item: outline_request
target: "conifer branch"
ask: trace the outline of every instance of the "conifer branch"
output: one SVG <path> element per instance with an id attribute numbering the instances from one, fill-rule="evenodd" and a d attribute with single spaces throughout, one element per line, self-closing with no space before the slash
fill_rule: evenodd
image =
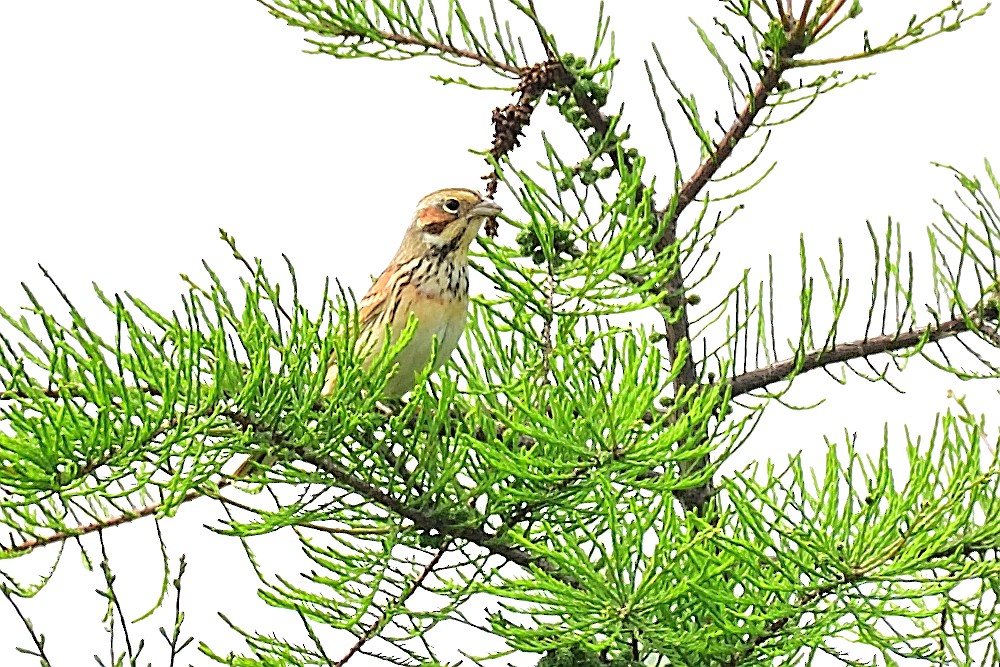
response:
<path id="1" fill-rule="evenodd" d="M 350 647 L 343 657 L 333 663 L 333 667 L 342 667 L 370 641 L 379 635 L 391 618 L 389 611 L 390 606 L 401 607 L 415 593 L 424 587 L 424 583 L 440 562 L 451 546 L 450 541 L 446 541 L 444 545 L 437 549 L 434 555 L 422 569 L 417 576 L 395 599 L 392 604 L 386 604 L 386 610 L 359 635 L 356 642 Z"/>
<path id="2" fill-rule="evenodd" d="M 789 624 L 808 612 L 812 605 L 829 596 L 834 595 L 846 588 L 864 584 L 879 567 L 890 564 L 906 544 L 907 540 L 912 534 L 900 538 L 885 557 L 863 568 L 859 568 L 845 565 L 845 572 L 834 580 L 801 594 L 795 602 L 795 612 L 775 619 L 766 624 L 760 633 L 748 638 L 742 648 L 720 663 L 724 667 L 736 667 L 752 657 L 755 651 L 769 641 L 777 637 Z M 980 545 L 969 545 L 959 548 L 944 548 L 925 557 L 926 569 L 932 569 L 938 561 L 960 555 L 964 558 L 992 555 L 1000 548 L 1000 544 L 982 544 Z"/>
<path id="3" fill-rule="evenodd" d="M 777 54 L 766 68 L 763 76 L 754 89 L 753 94 L 727 131 L 713 153 L 707 157 L 676 193 L 668 207 L 658 213 L 661 232 L 652 247 L 656 254 L 662 254 L 678 242 L 677 230 L 680 216 L 691 202 L 697 197 L 732 153 L 738 142 L 746 135 L 758 113 L 765 108 L 767 99 L 777 87 L 784 69 L 785 59 L 795 53 L 790 49 L 788 53 Z M 686 292 L 681 267 L 679 266 L 665 280 L 666 298 L 664 302 L 671 316 L 664 318 L 666 338 L 671 362 L 675 364 L 685 347 L 690 348 L 690 322 Z M 704 513 L 714 493 L 714 485 L 710 479 L 706 484 L 679 490 L 674 493 L 685 510 Z M 697 372 L 693 356 L 689 352 L 682 361 L 681 368 L 674 381 L 674 389 L 677 394 L 698 384 Z M 696 474 L 710 464 L 709 456 L 690 462 L 682 474 Z"/>
<path id="4" fill-rule="evenodd" d="M 380 505 L 413 523 L 418 529 L 473 543 L 512 563 L 528 569 L 535 568 L 547 574 L 554 579 L 573 586 L 579 586 L 578 582 L 561 572 L 555 564 L 541 557 L 532 554 L 484 528 L 486 518 L 478 517 L 475 521 L 458 523 L 438 513 L 417 508 L 401 499 L 397 498 L 353 475 L 328 458 L 320 457 L 300 449 L 297 453 L 301 460 L 314 466 L 339 483 L 374 503 Z"/>
<path id="5" fill-rule="evenodd" d="M 436 512 L 416 507 L 404 499 L 398 498 L 341 467 L 329 457 L 320 456 L 294 443 L 288 442 L 284 435 L 255 422 L 250 416 L 231 410 L 227 415 L 241 428 L 252 429 L 258 434 L 269 433 L 271 442 L 274 447 L 291 451 L 302 461 L 309 464 L 372 503 L 379 505 L 410 521 L 419 530 L 438 533 L 447 538 L 459 539 L 475 544 L 512 563 L 528 569 L 535 568 L 564 583 L 574 586 L 579 586 L 578 582 L 561 572 L 556 565 L 517 546 L 508 540 L 485 529 L 486 519 L 473 510 L 460 522 Z"/>
<path id="6" fill-rule="evenodd" d="M 155 515 L 162 505 L 158 502 L 149 504 L 138 509 L 115 516 L 102 521 L 97 521 L 67 530 L 54 532 L 50 535 L 29 539 L 7 548 L 0 549 L 0 554 L 7 556 L 29 551 L 38 548 L 101 531 L 105 529 L 122 525 L 144 517 Z M 201 490 L 193 489 L 185 494 L 178 504 L 185 503 L 205 495 Z M 224 486 L 228 482 L 222 482 L 219 486 Z"/>
<path id="7" fill-rule="evenodd" d="M 435 660 L 428 629 L 443 619 L 469 623 L 462 608 L 476 592 L 499 599 L 499 609 L 482 628 L 508 643 L 512 651 L 545 653 L 544 666 L 703 661 L 734 666 L 785 656 L 850 632 L 887 655 L 912 639 L 889 624 L 894 616 L 938 623 L 936 604 L 903 607 L 919 595 L 946 609 L 939 627 L 919 630 L 965 650 L 996 627 L 1000 613 L 957 592 L 959 583 L 986 589 L 997 572 L 997 463 L 984 475 L 979 416 L 959 419 L 974 436 L 906 440 L 911 469 L 901 492 L 888 434 L 876 466 L 852 448 L 844 459 L 832 446 L 822 475 L 793 459 L 787 475 L 775 475 L 772 462 L 714 480 L 709 452 L 737 445 L 754 422 L 719 414 L 720 396 L 780 400 L 781 388 L 802 373 L 887 353 L 896 359 L 922 354 L 962 376 L 944 353 L 961 344 L 976 356 L 975 336 L 1000 348 L 995 294 L 970 307 L 962 297 L 973 270 L 983 296 L 996 290 L 996 228 L 992 206 L 980 218 L 987 230 L 949 223 L 960 264 L 933 263 L 938 305 L 917 330 L 911 280 L 897 254 L 886 253 L 881 335 L 837 343 L 846 287 L 827 273 L 835 316 L 824 344 L 814 342 L 809 296 L 804 289 L 801 335 L 781 361 L 761 284 L 760 345 L 772 342 L 763 367 L 715 380 L 706 368 L 753 332 L 745 293 L 736 292 L 737 324 L 711 353 L 692 355 L 716 321 L 692 311 L 702 255 L 724 218 L 706 232 L 703 215 L 682 214 L 727 199 L 706 192 L 755 163 L 760 152 L 729 172 L 736 145 L 791 117 L 775 118 L 784 109 L 806 107 L 831 85 L 787 85 L 789 70 L 862 56 L 806 61 L 798 56 L 858 12 L 845 0 L 726 0 L 727 9 L 750 25 L 743 35 L 716 21 L 744 59 L 739 82 L 702 30 L 702 38 L 725 72 L 734 106 L 712 132 L 703 127 L 693 98 L 680 100 L 702 145 L 693 173 L 677 172 L 667 207 L 653 204 L 653 179 L 614 110 L 604 111 L 616 58 L 600 58 L 607 29 L 603 1 L 591 60 L 560 52 L 529 0 L 509 0 L 532 24 L 545 50 L 533 65 L 518 34 L 489 1 L 489 15 L 469 17 L 459 0 L 256 0 L 273 15 L 310 33 L 310 50 L 343 58 L 401 59 L 430 55 L 452 64 L 487 68 L 513 97 L 494 111 L 486 192 L 493 194 L 538 105 L 547 95 L 587 145 L 587 158 L 572 166 L 544 139 L 558 193 L 549 192 L 524 171 L 521 202 L 546 260 L 551 277 L 546 295 L 517 248 L 495 252 L 501 306 L 480 317 L 488 326 L 467 328 L 472 341 L 458 389 L 445 380 L 440 394 L 417 392 L 403 410 L 374 408 L 365 382 L 383 372 L 341 376 L 362 389 L 340 393 L 336 404 L 316 396 L 318 374 L 331 345 L 354 349 L 334 328 L 349 321 L 351 298 L 324 299 L 321 314 L 301 302 L 291 265 L 293 308 L 284 309 L 260 262 L 233 253 L 252 276 L 237 299 L 212 269 L 209 290 L 192 285 L 180 316 L 98 293 L 115 317 L 115 341 L 98 337 L 70 302 L 71 322 L 63 322 L 32 295 L 24 318 L 0 313 L 17 334 L 0 338 L 0 405 L 16 436 L 0 442 L 9 546 L 0 558 L 98 532 L 112 631 L 134 663 L 143 647 L 131 641 L 103 541 L 103 529 L 163 513 L 204 495 L 257 516 L 261 523 L 241 523 L 230 513 L 226 533 L 239 538 L 287 527 L 327 531 L 322 540 L 300 539 L 300 548 L 318 566 L 301 585 L 280 573 L 272 583 L 243 541 L 268 603 L 297 613 L 315 647 L 237 629 L 258 660 L 343 666 L 385 641 L 414 663 Z M 284 464 L 247 482 L 287 482 L 300 497 L 272 512 L 218 494 L 234 482 L 218 470 L 231 451 L 279 454 Z M 600 319 L 651 307 L 664 315 L 666 343 L 642 329 L 620 332 Z M 865 57 L 922 41 L 916 17 L 904 33 L 869 51 L 865 35 Z M 351 632 L 340 658 L 328 656 L 314 627 Z M 183 647 L 178 578 L 170 663 Z M 568 318 L 537 336 L 538 313 L 559 312 Z M 420 589 L 447 601 L 430 612 L 413 595 Z M 619 181 L 613 204 L 593 179 Z M 14 605 L 39 651 L 45 643 Z M 0 585 L 7 600 L 24 592 Z M 162 502 L 139 507 L 154 492 Z M 536 383 L 547 372 L 560 382 Z"/>
<path id="8" fill-rule="evenodd" d="M 980 322 L 961 317 L 900 333 L 889 334 L 842 343 L 834 343 L 831 347 L 807 352 L 734 377 L 730 383 L 733 398 L 809 371 L 840 363 L 905 349 L 914 348 L 976 330 Z M 981 320 L 995 320 L 998 316 L 997 307 L 991 306 L 984 310 Z"/>
<path id="9" fill-rule="evenodd" d="M 785 31 L 785 43 L 774 52 L 743 108 L 710 153 L 680 187 L 666 207 L 658 212 L 660 234 L 652 245 L 654 253 L 661 254 L 678 244 L 678 225 L 680 216 L 701 193 L 752 127 L 760 112 L 768 107 L 768 98 L 779 89 L 783 74 L 794 66 L 794 58 L 804 51 L 817 32 L 816 27 L 810 25 L 808 14 L 809 2 L 805 2 L 799 17 L 793 17 L 778 1 L 777 5 Z M 671 316 L 664 318 L 671 363 L 676 363 L 685 348 L 690 349 L 690 323 L 686 289 L 680 265 L 665 281 L 666 298 L 663 302 Z M 714 484 L 710 478 L 705 485 L 679 490 L 675 494 L 685 510 L 704 513 L 714 493 Z M 699 384 L 694 357 L 688 352 L 674 381 L 675 392 L 680 393 Z M 708 455 L 687 465 L 682 474 L 698 473 L 711 463 Z M 842 4 L 832 7 L 828 19 L 841 8 Z"/>
<path id="10" fill-rule="evenodd" d="M 464 61 L 468 64 L 478 64 L 503 73 L 521 76 L 523 68 L 505 61 L 496 59 L 475 51 L 458 47 L 448 42 L 431 39 L 421 35 L 405 34 L 394 31 L 379 29 L 370 24 L 362 31 L 346 25 L 334 25 L 319 18 L 316 14 L 311 14 L 312 22 L 304 21 L 278 5 L 267 0 L 255 0 L 260 4 L 274 17 L 283 20 L 291 26 L 314 32 L 323 37 L 341 39 L 355 39 L 362 43 L 374 42 L 402 47 L 415 47 L 427 53 Z M 323 44 L 314 42 L 318 47 Z M 406 53 L 411 56 L 420 54 Z"/>

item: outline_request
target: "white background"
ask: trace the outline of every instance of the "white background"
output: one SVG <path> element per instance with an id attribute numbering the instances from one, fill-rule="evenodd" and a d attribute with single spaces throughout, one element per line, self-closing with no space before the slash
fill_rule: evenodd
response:
<path id="1" fill-rule="evenodd" d="M 95 312 L 91 281 L 109 292 L 128 290 L 160 308 L 176 307 L 183 289 L 178 273 L 197 274 L 203 258 L 225 276 L 239 272 L 217 235 L 219 226 L 236 236 L 243 250 L 278 268 L 281 252 L 292 258 L 305 291 L 318 290 L 327 275 L 362 293 L 393 252 L 418 197 L 445 185 L 478 188 L 485 164 L 466 149 L 489 147 L 491 109 L 509 101 L 503 92 L 475 93 L 429 80 L 429 73 L 462 75 L 491 84 L 487 73 L 459 70 L 429 58 L 394 65 L 303 54 L 302 34 L 272 18 L 253 0 L 53 1 L 0 3 L 0 302 L 8 310 L 26 303 L 18 283 L 43 286 L 36 264 L 44 265 L 86 312 Z M 785 269 L 789 313 L 796 309 L 798 235 L 805 234 L 810 250 L 835 259 L 837 237 L 845 237 L 858 308 L 864 309 L 871 263 L 865 220 L 881 229 L 889 215 L 900 222 L 918 261 L 926 256 L 925 226 L 939 218 L 933 197 L 950 204 L 954 181 L 931 160 L 983 175 L 983 157 L 1000 162 L 994 79 L 1000 11 L 904 53 L 844 66 L 848 73 L 878 71 L 877 77 L 825 96 L 799 121 L 779 128 L 765 157 L 780 161 L 767 182 L 744 200 L 748 207 L 722 236 L 718 286 L 725 286 L 746 267 L 762 268 L 769 253 Z M 899 384 L 907 393 L 853 381 L 846 390 L 821 375 L 803 381 L 792 399 L 800 405 L 831 398 L 816 411 L 801 413 L 775 407 L 739 461 L 803 452 L 821 465 L 825 436 L 842 441 L 846 427 L 870 450 L 881 445 L 883 424 L 902 450 L 903 422 L 917 433 L 930 433 L 934 412 L 948 407 L 950 389 L 984 412 L 996 403 L 995 385 L 963 383 L 917 363 Z M 705 119 L 729 106 L 718 68 L 699 44 L 689 13 L 708 31 L 721 3 L 687 1 L 666 3 L 610 2 L 620 64 L 612 106 L 624 101 L 636 144 L 669 183 L 669 152 L 652 103 L 642 64 L 655 40 L 679 84 L 697 95 Z M 220 651 L 239 650 L 241 643 L 214 615 L 219 608 L 244 626 L 297 634 L 297 620 L 269 611 L 256 598 L 248 564 L 238 545 L 199 528 L 216 514 L 194 503 L 164 525 L 172 558 L 186 552 L 191 563 L 185 584 L 188 630 Z M 85 573 L 72 543 L 54 581 L 36 600 L 25 604 L 57 665 L 89 664 L 95 651 L 106 657 L 98 573 Z M 150 520 L 109 532 L 112 563 L 121 576 L 132 618 L 154 604 L 160 581 L 159 550 Z M 859 49 L 862 29 L 871 29 L 872 41 L 904 27 L 910 12 L 936 7 L 937 2 L 869 2 L 862 15 L 826 53 Z M 597 3 L 541 1 L 539 10 L 565 50 L 587 52 Z M 29 639 L 4 601 L 0 605 L 0 665 L 36 664 L 13 650 Z M 56 552 L 49 549 L 3 567 L 24 577 L 44 571 Z M 156 664 L 164 654 L 155 629 L 167 620 L 159 616 L 134 630 L 149 641 L 144 658 Z M 556 122 L 551 108 L 541 108 L 527 139 Z M 697 157 L 690 139 L 681 167 L 690 174 Z M 499 200 L 515 216 L 515 204 L 502 193 Z M 189 648 L 185 661 L 208 662 Z M 531 148 L 514 154 L 527 163 Z M 265 555 L 271 542 L 256 541 Z"/>

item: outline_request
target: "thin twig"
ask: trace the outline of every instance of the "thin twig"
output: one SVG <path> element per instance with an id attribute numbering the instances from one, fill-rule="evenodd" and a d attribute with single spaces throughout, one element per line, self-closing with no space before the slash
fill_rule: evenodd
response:
<path id="1" fill-rule="evenodd" d="M 840 10 L 846 2 L 846 0 L 838 0 L 835 4 L 826 14 L 821 20 L 813 31 L 813 37 L 816 38 Z"/>
<path id="2" fill-rule="evenodd" d="M 176 593 L 174 613 L 174 625 L 172 634 L 169 638 L 164 630 L 160 629 L 168 643 L 170 650 L 170 658 L 169 667 L 174 667 L 177 655 L 192 642 L 192 638 L 186 639 L 182 645 L 180 639 L 181 628 L 184 616 L 181 610 L 181 582 L 186 569 L 186 559 L 184 555 L 181 555 L 177 577 L 174 580 L 174 584 Z"/>
<path id="3" fill-rule="evenodd" d="M 802 34 L 803 26 L 797 22 L 786 46 L 772 57 L 743 109 L 734 120 L 714 150 L 682 185 L 667 207 L 658 212 L 661 231 L 653 246 L 654 254 L 660 255 L 676 245 L 679 218 L 689 204 L 693 202 L 714 176 L 752 126 L 759 112 L 766 107 L 768 98 L 777 87 L 785 70 L 791 63 L 791 59 L 806 47 Z M 690 344 L 690 324 L 686 291 L 680 266 L 664 282 L 666 297 L 664 304 L 671 316 L 664 319 L 665 331 L 671 363 L 676 364 L 686 340 Z M 705 511 L 713 494 L 713 482 L 709 479 L 704 485 L 680 490 L 674 493 L 685 509 L 701 513 Z M 673 382 L 675 394 L 691 390 L 698 382 L 694 358 L 689 349 Z M 685 465 L 682 474 L 696 474 L 707 466 L 711 460 L 706 456 Z M 776 5 L 785 17 L 780 0 Z"/>
<path id="4" fill-rule="evenodd" d="M 554 60 L 556 57 L 546 31 L 541 23 L 537 13 L 534 0 L 528 0 L 528 5 L 530 12 L 530 17 L 537 31 L 539 38 L 549 60 Z"/>
<path id="5" fill-rule="evenodd" d="M 400 44 L 418 46 L 429 50 L 433 50 L 454 57 L 473 61 L 493 69 L 520 76 L 523 70 L 521 67 L 485 57 L 475 52 L 457 47 L 441 42 L 396 33 L 380 31 L 379 33 L 382 39 Z"/>
<path id="6" fill-rule="evenodd" d="M 137 655 L 133 649 L 130 635 L 128 622 L 123 612 L 119 597 L 114 589 L 115 576 L 111 568 L 102 531 L 98 530 L 98 535 L 102 558 L 100 566 L 107 586 L 106 595 L 112 606 L 110 617 L 108 621 L 111 635 L 110 644 L 111 654 L 114 665 L 114 629 L 115 625 L 114 614 L 117 612 L 121 626 L 130 663 L 135 666 Z"/>
<path id="7" fill-rule="evenodd" d="M 262 270 L 258 262 L 258 266 L 256 269 L 237 248 L 235 239 L 224 230 L 220 228 L 220 233 L 222 238 L 230 248 L 235 259 L 241 263 L 253 278 L 256 285 L 271 296 L 267 288 L 268 286 L 263 280 Z M 295 320 L 285 309 L 283 305 L 275 298 L 272 302 L 280 314 L 285 317 L 289 324 L 293 324 Z"/>
<path id="8" fill-rule="evenodd" d="M 736 667 L 746 660 L 752 657 L 755 651 L 768 641 L 776 637 L 788 624 L 808 611 L 809 607 L 822 598 L 837 593 L 845 587 L 864 583 L 867 577 L 878 568 L 893 562 L 912 537 L 916 531 L 908 531 L 882 556 L 862 566 L 853 566 L 845 564 L 844 571 L 834 580 L 798 596 L 794 604 L 794 612 L 771 621 L 756 635 L 744 643 L 742 647 L 720 664 L 726 667 Z M 958 553 L 964 557 L 995 553 L 1000 544 L 968 545 L 959 551 L 951 547 L 945 547 L 924 557 L 927 569 L 933 569 L 936 561 L 953 557 Z"/>
<path id="9" fill-rule="evenodd" d="M 436 51 L 445 55 L 475 62 L 493 69 L 520 76 L 522 71 L 520 67 L 492 59 L 470 50 L 459 48 L 447 43 L 430 40 L 422 37 L 402 34 L 389 31 L 373 30 L 378 36 L 378 41 L 391 42 L 399 45 L 416 46 L 431 51 Z M 255 0 L 266 8 L 273 16 L 280 18 L 292 25 L 298 25 L 298 20 L 264 0 Z M 353 38 L 375 41 L 370 33 L 359 33 L 343 30 L 338 33 L 336 37 Z"/>
<path id="10" fill-rule="evenodd" d="M 389 619 L 390 604 L 386 602 L 385 609 L 378 619 L 374 620 L 362 634 L 358 637 L 356 641 L 342 658 L 333 663 L 333 667 L 342 667 L 370 641 L 380 633 Z M 441 559 L 451 546 L 451 541 L 446 541 L 437 551 L 431 559 L 421 570 L 419 574 L 413 581 L 408 588 L 400 593 L 395 602 L 396 607 L 402 606 L 414 593 L 422 588 L 425 580 L 437 566 Z"/>
<path id="11" fill-rule="evenodd" d="M 798 21 L 799 25 L 804 25 L 806 24 L 810 8 L 811 8 L 812 0 L 805 0 L 801 9 Z"/>
<path id="12" fill-rule="evenodd" d="M 155 514 L 161 508 L 161 503 L 154 503 L 133 511 L 102 521 L 98 521 L 63 531 L 57 531 L 48 536 L 31 539 L 6 549 L 0 550 L 0 554 L 9 555 L 30 550 L 69 539 L 128 523 L 139 518 Z M 190 490 L 179 503 L 183 503 L 205 495 L 199 490 Z M 226 485 L 223 481 L 220 486 Z"/>
<path id="13" fill-rule="evenodd" d="M 334 667 L 334 663 L 327 653 L 320 639 L 313 629 L 312 625 L 310 624 L 309 619 L 300 606 L 296 606 L 295 610 L 307 633 L 316 648 L 317 651 L 328 667 Z"/>
<path id="14" fill-rule="evenodd" d="M 44 647 L 44 638 L 37 634 L 32 623 L 24 614 L 14 600 L 11 592 L 7 586 L 3 585 L 0 590 L 10 603 L 14 609 L 17 615 L 28 632 L 37 650 L 36 654 L 24 649 L 19 649 L 29 655 L 33 655 L 41 660 L 41 667 L 51 667 L 52 664 L 45 652 Z"/>
<path id="15" fill-rule="evenodd" d="M 791 55 L 775 56 L 767 66 L 761 79 L 754 88 L 753 93 L 740 113 L 729 127 L 722 139 L 717 143 L 715 151 L 704 160 L 695 171 L 682 185 L 676 197 L 676 201 L 660 212 L 664 215 L 664 232 L 654 245 L 655 250 L 662 251 L 671 245 L 670 240 L 671 236 L 676 239 L 677 221 L 688 205 L 692 203 L 721 167 L 752 126 L 757 114 L 766 107 L 767 99 L 777 87 L 786 66 L 785 60 Z"/>

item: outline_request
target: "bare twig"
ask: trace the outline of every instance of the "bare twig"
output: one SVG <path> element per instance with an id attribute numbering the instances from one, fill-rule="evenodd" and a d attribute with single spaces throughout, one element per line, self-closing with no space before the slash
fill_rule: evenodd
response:
<path id="1" fill-rule="evenodd" d="M 818 36 L 845 4 L 846 0 L 837 0 L 837 1 L 824 16 L 816 26 L 812 33 L 814 38 Z"/>
<path id="2" fill-rule="evenodd" d="M 1 585 L 0 590 L 14 609 L 17 615 L 28 632 L 36 648 L 35 653 L 26 649 L 17 649 L 29 655 L 32 655 L 40 659 L 40 663 L 42 667 L 51 667 L 52 664 L 45 652 L 44 645 L 44 637 L 37 634 L 31 621 L 27 618 L 13 598 L 13 595 L 6 585 Z"/>
<path id="3" fill-rule="evenodd" d="M 186 569 L 186 558 L 181 554 L 178 573 L 173 582 L 176 594 L 174 612 L 174 623 L 173 630 L 170 636 L 161 628 L 161 632 L 170 647 L 170 661 L 168 667 L 174 667 L 177 655 L 193 641 L 193 637 L 181 642 L 181 629 L 184 617 L 181 608 L 181 582 Z"/>
<path id="4" fill-rule="evenodd" d="M 115 625 L 114 614 L 117 613 L 125 642 L 127 654 L 132 665 L 136 665 L 137 654 L 134 652 L 130 635 L 128 621 L 124 615 L 120 600 L 114 588 L 116 577 L 111 568 L 103 536 L 103 531 L 98 530 L 98 535 L 102 558 L 100 566 L 106 583 L 107 589 L 104 593 L 111 606 L 107 619 L 110 633 L 110 642 L 109 647 L 111 654 L 112 664 L 116 664 L 114 652 L 114 629 Z"/>

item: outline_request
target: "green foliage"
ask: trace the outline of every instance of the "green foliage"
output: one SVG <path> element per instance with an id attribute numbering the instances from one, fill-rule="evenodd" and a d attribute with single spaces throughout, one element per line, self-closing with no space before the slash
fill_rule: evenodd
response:
<path id="1" fill-rule="evenodd" d="M 222 232 L 244 276 L 237 282 L 206 266 L 204 278 L 188 278 L 178 311 L 162 313 L 134 295 L 96 292 L 104 311 L 84 314 L 46 273 L 54 297 L 26 287 L 23 312 L 0 311 L 6 326 L 0 334 L 0 520 L 9 531 L 5 559 L 142 515 L 169 517 L 186 501 L 205 495 L 223 503 L 230 519 L 213 530 L 239 540 L 256 572 L 260 600 L 302 622 L 303 641 L 250 629 L 244 609 L 222 617 L 248 647 L 244 655 L 222 655 L 206 637 L 199 651 L 220 663 L 240 665 L 332 665 L 369 655 L 397 665 L 445 665 L 435 632 L 490 633 L 507 648 L 482 656 L 474 638 L 460 647 L 471 661 L 501 661 L 515 651 L 540 655 L 539 667 L 808 663 L 825 654 L 840 659 L 845 642 L 872 648 L 886 665 L 910 658 L 929 664 L 971 664 L 977 651 L 990 655 L 998 622 L 1000 465 L 979 418 L 956 399 L 924 439 L 888 427 L 876 457 L 863 456 L 852 435 L 829 445 L 825 467 L 810 469 L 797 457 L 734 468 L 728 458 L 758 426 L 764 411 L 789 396 L 799 375 L 822 368 L 890 384 L 910 356 L 922 355 L 952 377 L 997 380 L 999 185 L 987 161 L 985 181 L 958 172 L 958 213 L 941 204 L 941 221 L 929 231 L 931 263 L 917 267 L 895 224 L 870 229 L 873 251 L 870 292 L 849 291 L 842 243 L 833 261 L 813 256 L 802 238 L 798 266 L 748 267 L 724 293 L 705 293 L 706 278 L 722 259 L 726 225 L 743 207 L 730 201 L 765 183 L 771 168 L 758 166 L 770 132 L 798 117 L 824 94 L 852 82 L 830 65 L 910 47 L 983 13 L 954 3 L 857 52 L 805 59 L 833 30 L 862 14 L 860 4 L 726 1 L 712 34 L 694 26 L 733 100 L 732 117 L 711 126 L 696 98 L 680 88 L 654 44 L 658 70 L 646 68 L 674 160 L 672 177 L 656 179 L 627 129 L 626 105 L 606 114 L 618 61 L 602 5 L 589 58 L 561 51 L 531 2 L 509 1 L 511 21 L 490 1 L 480 17 L 460 2 L 261 0 L 273 15 L 306 32 L 315 51 L 343 58 L 400 59 L 423 55 L 488 70 L 495 86 L 439 75 L 474 90 L 516 86 L 528 118 L 542 96 L 556 110 L 540 122 L 565 123 L 581 141 L 564 146 L 541 134 L 542 163 L 522 165 L 510 148 L 490 158 L 507 195 L 516 248 L 484 238 L 473 265 L 492 283 L 492 295 L 475 298 L 465 343 L 446 370 L 427 377 L 402 404 L 376 400 L 415 323 L 363 373 L 353 355 L 358 321 L 349 295 L 300 286 L 290 262 L 280 283 Z M 301 575 L 264 563 L 246 538 L 278 531 L 292 534 L 307 565 Z M 142 645 L 130 643 L 109 557 L 102 553 L 108 628 L 126 633 L 120 661 L 137 662 Z M 173 580 L 165 566 L 160 604 L 175 600 L 174 627 L 162 632 L 172 659 L 186 646 L 179 600 L 183 564 Z M 232 459 L 259 453 L 274 461 L 235 483 L 259 494 L 235 497 L 221 468 Z M 801 288 L 793 322 L 775 314 L 775 283 L 792 280 Z M 48 583 L 51 572 L 34 583 L 0 583 L 13 607 Z M 331 353 L 339 361 L 338 389 L 326 399 L 319 393 Z M 673 137 L 679 125 L 697 139 L 697 153 L 682 156 Z M 868 313 L 865 330 L 844 332 L 848 312 Z M 349 654 L 332 657 L 330 637 L 348 638 Z M 757 142 L 739 164 L 731 162 L 735 144 Z M 966 345 L 962 360 L 943 351 L 950 341 Z M 919 288 L 935 296 L 929 308 L 917 307 Z M 484 619 L 468 611 L 485 599 L 491 611 Z M 25 621 L 39 658 L 45 643 Z M 814 79 L 787 76 L 808 66 Z M 869 360 L 878 354 L 891 360 L 878 369 Z M 663 105 L 667 87 L 677 107 Z"/>
<path id="2" fill-rule="evenodd" d="M 479 58 L 496 73 L 510 75 L 517 67 L 530 64 L 523 59 L 521 46 L 512 31 L 510 21 L 501 21 L 492 5 L 489 17 L 468 13 L 461 2 L 438 3 L 406 0 L 338 0 L 331 4 L 309 0 L 260 0 L 272 15 L 308 32 L 307 41 L 317 53 L 328 54 L 340 58 L 356 58 L 367 57 L 385 60 L 406 59 L 422 55 L 435 55 L 458 61 L 471 54 Z M 510 4 L 523 14 L 530 14 L 528 7 L 514 1 Z"/>
<path id="3" fill-rule="evenodd" d="M 642 663 L 628 659 L 616 658 L 608 662 L 602 659 L 599 653 L 593 652 L 577 647 L 567 648 L 549 652 L 537 663 L 538 667 L 596 667 L 607 664 L 617 667 L 631 667 Z"/>

